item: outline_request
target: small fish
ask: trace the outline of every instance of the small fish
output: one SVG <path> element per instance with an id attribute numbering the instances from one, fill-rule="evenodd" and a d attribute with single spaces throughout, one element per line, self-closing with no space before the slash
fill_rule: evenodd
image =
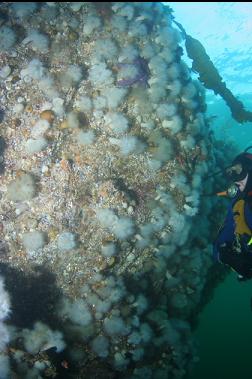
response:
<path id="1" fill-rule="evenodd" d="M 51 343 L 47 343 L 41 347 L 40 352 L 57 352 L 57 346 L 55 346 Z"/>

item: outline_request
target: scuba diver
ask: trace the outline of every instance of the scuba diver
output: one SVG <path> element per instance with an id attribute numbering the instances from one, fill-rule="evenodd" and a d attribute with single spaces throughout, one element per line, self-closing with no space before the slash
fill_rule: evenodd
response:
<path id="1" fill-rule="evenodd" d="M 247 152 L 252 146 L 249 146 L 246 150 L 235 158 L 230 166 L 225 169 L 225 175 L 227 179 L 233 183 L 227 191 L 219 193 L 218 195 L 226 195 L 232 198 L 224 224 L 221 228 L 214 243 L 213 250 L 213 256 L 214 260 L 229 266 L 238 273 L 238 281 L 244 281 L 252 278 L 252 154 Z"/>

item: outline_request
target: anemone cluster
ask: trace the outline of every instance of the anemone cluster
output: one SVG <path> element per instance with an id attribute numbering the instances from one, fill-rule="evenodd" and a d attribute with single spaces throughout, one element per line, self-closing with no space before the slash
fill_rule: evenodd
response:
<path id="1" fill-rule="evenodd" d="M 4 142 L 4 171 L 1 175 L 0 224 L 3 245 L 0 268 L 7 282 L 7 288 L 12 298 L 13 313 L 9 319 L 10 339 L 8 352 L 2 345 L 1 359 L 6 360 L 6 377 L 12 373 L 26 377 L 51 377 L 65 368 L 65 377 L 102 378 L 183 378 L 189 366 L 197 358 L 191 332 L 191 322 L 201 303 L 211 263 L 211 238 L 216 226 L 212 220 L 213 204 L 211 198 L 201 197 L 206 188 L 204 177 L 216 164 L 215 142 L 209 131 L 205 116 L 204 92 L 199 83 L 191 78 L 190 71 L 183 60 L 180 31 L 174 26 L 171 9 L 160 3 L 139 3 L 50 2 L 46 3 L 2 3 L 0 9 L 0 47 L 1 51 L 0 76 L 0 94 L 2 101 L 1 137 Z M 26 298 L 29 292 L 29 307 L 19 304 L 20 296 Z M 209 179 L 207 190 L 211 192 L 213 183 Z M 22 295 L 14 296 L 19 286 Z"/>

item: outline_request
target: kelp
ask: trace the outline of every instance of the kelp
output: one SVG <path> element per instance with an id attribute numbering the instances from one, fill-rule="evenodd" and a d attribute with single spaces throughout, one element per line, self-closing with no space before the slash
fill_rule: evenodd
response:
<path id="1" fill-rule="evenodd" d="M 181 24 L 173 20 L 176 25 L 180 28 L 185 39 L 185 45 L 188 57 L 193 60 L 192 67 L 193 71 L 199 74 L 199 79 L 206 88 L 213 90 L 215 94 L 219 94 L 224 100 L 230 109 L 233 118 L 240 123 L 252 121 L 252 112 L 245 110 L 243 103 L 236 98 L 233 94 L 226 86 L 226 84 L 211 60 L 202 44 L 196 39 L 187 34 Z"/>

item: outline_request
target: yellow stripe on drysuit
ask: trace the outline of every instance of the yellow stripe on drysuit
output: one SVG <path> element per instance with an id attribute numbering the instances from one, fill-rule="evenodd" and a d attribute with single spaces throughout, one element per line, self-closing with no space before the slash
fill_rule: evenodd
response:
<path id="1" fill-rule="evenodd" d="M 245 220 L 244 208 L 245 204 L 244 200 L 241 199 L 236 202 L 233 207 L 234 218 L 236 226 L 235 227 L 235 231 L 238 235 L 242 235 L 247 234 L 247 235 L 252 236 L 252 232 L 251 231 L 248 226 Z M 252 237 L 251 237 L 251 238 L 248 244 L 252 244 Z"/>

